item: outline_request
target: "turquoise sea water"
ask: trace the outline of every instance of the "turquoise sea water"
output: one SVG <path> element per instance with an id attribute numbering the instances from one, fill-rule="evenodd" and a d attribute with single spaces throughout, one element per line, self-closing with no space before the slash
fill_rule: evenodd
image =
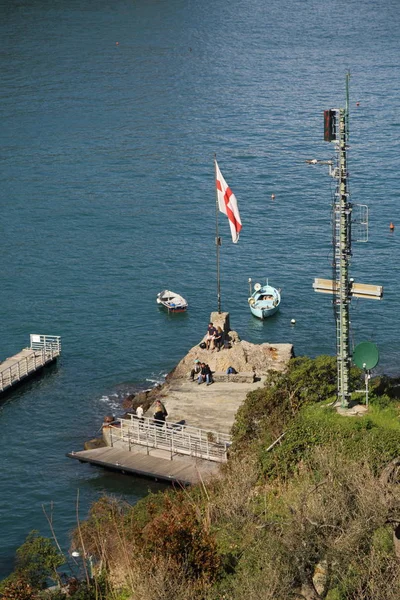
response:
<path id="1" fill-rule="evenodd" d="M 399 190 L 398 141 L 400 129 L 400 10 L 397 0 L 310 0 L 188 1 L 180 0 L 87 0 L 0 0 L 0 53 L 1 193 L 0 360 L 28 345 L 30 332 L 62 335 L 63 355 L 58 366 L 8 397 L 0 408 L 2 469 L 0 483 L 0 577 L 11 571 L 14 552 L 32 528 L 50 534 L 42 508 L 52 509 L 55 529 L 63 549 L 68 550 L 68 532 L 74 527 L 77 489 L 84 517 L 91 502 L 105 492 L 125 497 L 131 503 L 147 493 L 150 483 L 98 470 L 65 458 L 65 452 L 82 448 L 84 441 L 95 436 L 105 414 L 119 411 L 119 398 L 129 389 L 159 381 L 204 333 L 211 310 L 216 310 L 214 157 L 216 151 L 222 173 L 237 196 L 244 228 L 238 245 L 230 243 L 228 224 L 220 217 L 222 302 L 240 336 L 253 342 L 292 342 L 297 354 L 334 353 L 334 321 L 329 297 L 312 292 L 313 277 L 331 277 L 330 214 L 332 184 L 324 168 L 305 165 L 308 158 L 331 158 L 332 148 L 322 140 L 322 110 L 345 104 L 345 70 L 351 70 L 349 163 L 353 201 L 370 206 L 370 243 L 354 245 L 352 274 L 358 281 L 385 285 L 384 302 L 357 301 L 352 305 L 353 342 L 372 340 L 380 347 L 380 371 L 399 374 Z M 248 277 L 283 288 L 281 311 L 264 324 L 251 317 L 247 305 Z M 154 297 L 165 286 L 184 295 L 191 305 L 187 314 L 170 317 L 158 310 Z M 388 230 L 391 220 L 397 226 L 393 234 Z"/>

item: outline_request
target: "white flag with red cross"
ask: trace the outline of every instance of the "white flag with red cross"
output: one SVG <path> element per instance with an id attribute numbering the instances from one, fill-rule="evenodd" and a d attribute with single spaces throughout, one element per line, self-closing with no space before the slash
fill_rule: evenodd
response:
<path id="1" fill-rule="evenodd" d="M 242 226 L 236 198 L 224 179 L 220 171 L 217 161 L 215 161 L 216 173 L 216 185 L 219 210 L 227 216 L 228 218 L 232 236 L 233 243 L 237 243 L 239 239 L 239 234 L 242 228 Z"/>

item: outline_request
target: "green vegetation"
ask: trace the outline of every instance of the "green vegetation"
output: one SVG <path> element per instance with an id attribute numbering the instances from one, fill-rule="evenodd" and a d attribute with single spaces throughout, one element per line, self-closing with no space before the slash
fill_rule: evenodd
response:
<path id="1" fill-rule="evenodd" d="M 59 576 L 57 570 L 64 562 L 64 558 L 50 540 L 39 535 L 37 531 L 31 531 L 23 545 L 17 550 L 16 563 L 15 569 L 12 575 L 0 584 L 0 594 L 7 598 L 31 598 L 34 591 L 45 589 L 48 579 L 59 584 Z M 4 594 L 6 589 L 8 595 Z"/>
<path id="2" fill-rule="evenodd" d="M 74 547 L 79 547 L 82 555 L 94 556 L 96 578 L 54 593 L 54 600 L 230 600 L 320 600 L 397 600 L 400 596 L 400 414 L 396 381 L 393 386 L 388 378 L 379 378 L 371 384 L 370 409 L 365 416 L 340 416 L 331 404 L 335 398 L 336 366 L 334 358 L 323 356 L 314 360 L 303 358 L 293 359 L 285 373 L 271 373 L 265 387 L 250 394 L 237 415 L 231 458 L 217 481 L 188 489 L 150 495 L 133 507 L 106 497 L 93 505 L 89 517 L 74 534 Z M 2 587 L 2 599 L 38 600 L 45 576 L 55 578 L 58 556 L 50 553 L 42 571 L 39 566 L 19 569 Z M 25 585 L 24 595 L 12 595 L 11 584 Z M 356 369 L 351 373 L 353 386 L 358 388 L 360 372 Z M 280 441 L 269 448 L 283 434 Z"/>
<path id="3" fill-rule="evenodd" d="M 282 373 L 271 371 L 265 387 L 250 393 L 242 407 L 238 411 L 233 429 L 233 433 L 236 449 L 248 451 L 249 445 L 262 443 L 267 446 L 279 436 L 294 419 L 302 407 L 323 402 L 334 401 L 336 392 L 336 361 L 330 356 L 321 356 L 313 360 L 306 357 L 295 358 L 291 361 L 287 370 Z M 360 371 L 354 367 L 351 372 L 351 383 L 354 387 L 360 378 Z"/>

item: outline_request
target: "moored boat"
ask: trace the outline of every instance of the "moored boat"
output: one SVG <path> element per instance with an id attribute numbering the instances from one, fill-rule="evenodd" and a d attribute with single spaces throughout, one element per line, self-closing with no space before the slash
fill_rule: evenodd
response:
<path id="1" fill-rule="evenodd" d="M 169 290 L 164 290 L 158 294 L 156 300 L 157 303 L 165 308 L 170 312 L 182 312 L 186 311 L 188 307 L 188 303 L 183 297 L 176 293 Z"/>
<path id="2" fill-rule="evenodd" d="M 265 319 L 273 315 L 278 311 L 281 299 L 280 290 L 273 287 L 268 284 L 262 285 L 259 283 L 254 284 L 254 291 L 248 299 L 249 306 L 252 314 L 261 319 Z M 251 285 L 251 280 L 248 281 Z"/>

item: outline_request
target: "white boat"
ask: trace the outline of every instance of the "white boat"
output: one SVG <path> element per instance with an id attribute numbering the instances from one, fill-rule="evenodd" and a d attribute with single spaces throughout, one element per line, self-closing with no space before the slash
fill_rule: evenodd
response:
<path id="1" fill-rule="evenodd" d="M 277 289 L 267 284 L 263 286 L 259 283 L 254 284 L 254 291 L 248 300 L 250 309 L 253 315 L 261 319 L 265 319 L 273 315 L 278 311 L 281 299 L 280 290 Z"/>
<path id="2" fill-rule="evenodd" d="M 164 307 L 170 312 L 183 312 L 187 310 L 188 305 L 187 301 L 183 297 L 176 293 L 169 290 L 163 290 L 157 295 L 156 302 L 160 305 Z"/>

